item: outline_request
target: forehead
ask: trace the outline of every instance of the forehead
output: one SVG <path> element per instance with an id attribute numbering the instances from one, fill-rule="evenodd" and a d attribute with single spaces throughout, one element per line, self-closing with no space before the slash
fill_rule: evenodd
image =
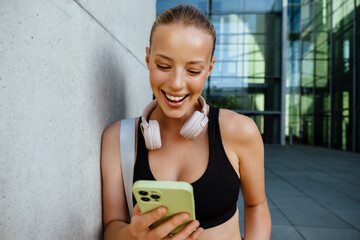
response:
<path id="1" fill-rule="evenodd" d="M 197 58 L 210 59 L 211 57 L 213 40 L 211 35 L 204 30 L 198 28 L 193 26 L 185 26 L 181 24 L 171 24 L 169 25 L 159 25 L 154 32 L 152 38 L 151 50 L 151 54 L 155 53 L 160 53 L 165 55 L 169 55 L 170 58 L 180 56 L 190 58 Z"/>

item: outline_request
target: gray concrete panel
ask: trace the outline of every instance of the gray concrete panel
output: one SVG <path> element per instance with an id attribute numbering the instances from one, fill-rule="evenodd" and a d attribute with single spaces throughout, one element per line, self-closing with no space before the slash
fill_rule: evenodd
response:
<path id="1" fill-rule="evenodd" d="M 152 96 L 146 67 L 116 39 L 74 1 L 34 1 L 28 2 L 15 0 L 1 1 L 0 14 L 0 197 L 0 236 L 1 240 L 25 239 L 102 239 L 102 233 L 100 152 L 101 136 L 104 129 L 110 123 L 125 117 L 140 115 L 143 109 Z M 139 11 L 132 5 L 124 5 L 117 14 Z M 144 32 L 136 38 L 148 38 Z M 126 21 L 130 22 L 134 16 L 128 15 Z M 144 17 L 141 21 L 148 22 L 153 20 Z M 110 10 L 108 14 L 116 14 Z"/>
<path id="2" fill-rule="evenodd" d="M 149 39 L 151 27 L 155 20 L 156 14 L 155 8 L 156 4 L 156 0 L 133 0 L 129 1 L 125 0 L 116 1 L 112 0 L 76 0 L 80 4 L 92 15 L 100 22 L 132 53 L 142 62 L 144 63 L 145 55 L 145 47 L 149 45 Z"/>

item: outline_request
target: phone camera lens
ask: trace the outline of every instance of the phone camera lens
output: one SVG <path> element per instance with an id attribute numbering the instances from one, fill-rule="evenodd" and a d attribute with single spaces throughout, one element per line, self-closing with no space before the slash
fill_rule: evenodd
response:
<path id="1" fill-rule="evenodd" d="M 150 200 L 150 198 L 146 197 L 141 197 L 141 200 L 145 202 L 151 201 Z"/>
<path id="2" fill-rule="evenodd" d="M 148 192 L 144 191 L 139 191 L 139 194 L 143 196 L 149 195 L 148 194 Z"/>
<path id="3" fill-rule="evenodd" d="M 152 198 L 156 200 L 160 199 L 160 196 L 155 194 L 152 194 L 151 197 Z"/>

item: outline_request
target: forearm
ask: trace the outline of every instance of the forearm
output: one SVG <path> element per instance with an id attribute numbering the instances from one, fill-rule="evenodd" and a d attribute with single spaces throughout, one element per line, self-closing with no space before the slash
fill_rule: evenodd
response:
<path id="1" fill-rule="evenodd" d="M 271 220 L 268 205 L 266 199 L 263 203 L 253 206 L 246 206 L 246 204 L 245 203 L 244 212 L 245 235 L 244 236 L 245 240 L 254 240 L 252 239 L 261 240 L 266 240 L 270 239 L 271 227 Z"/>
<path id="2" fill-rule="evenodd" d="M 104 233 L 104 240 L 125 240 L 131 239 L 129 232 L 127 228 L 128 224 L 124 222 L 120 221 L 112 221 L 114 222 L 110 222 L 106 227 Z"/>

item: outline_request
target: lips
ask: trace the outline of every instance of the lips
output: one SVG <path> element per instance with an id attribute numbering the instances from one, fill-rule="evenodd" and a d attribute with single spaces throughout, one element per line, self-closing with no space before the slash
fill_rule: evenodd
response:
<path id="1" fill-rule="evenodd" d="M 180 96 L 175 96 L 165 93 L 167 92 L 162 91 L 168 101 L 169 100 L 171 102 L 176 103 L 180 103 L 185 100 L 188 95 L 189 97 L 189 94 L 184 95 Z"/>

